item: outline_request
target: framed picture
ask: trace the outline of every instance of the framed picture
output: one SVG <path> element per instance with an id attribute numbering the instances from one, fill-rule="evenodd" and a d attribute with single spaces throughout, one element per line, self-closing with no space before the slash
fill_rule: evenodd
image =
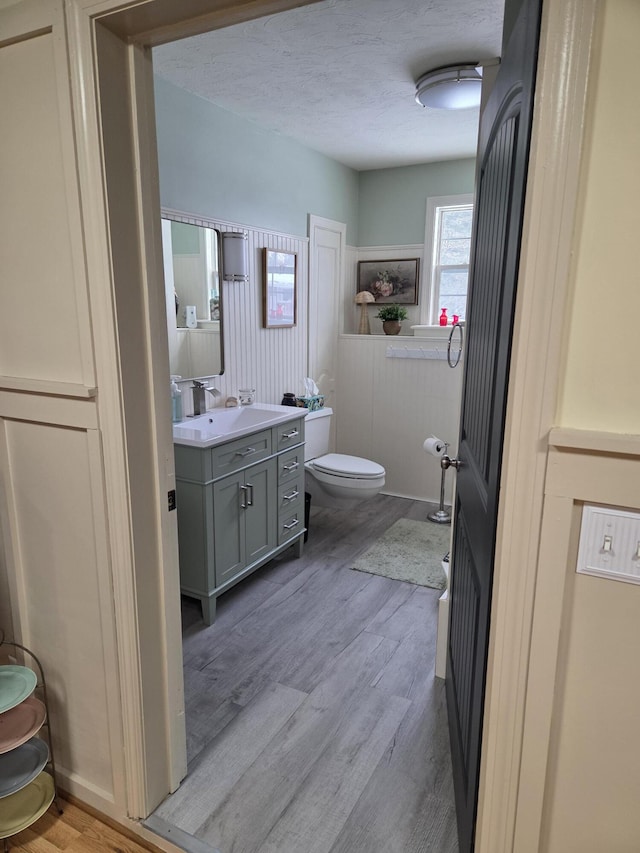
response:
<path id="1" fill-rule="evenodd" d="M 419 258 L 392 260 L 358 261 L 357 291 L 369 291 L 374 297 L 376 303 L 418 304 L 418 288 Z"/>
<path id="2" fill-rule="evenodd" d="M 264 248 L 263 253 L 263 328 L 283 328 L 296 326 L 297 318 L 297 254 L 292 252 L 285 252 Z"/>

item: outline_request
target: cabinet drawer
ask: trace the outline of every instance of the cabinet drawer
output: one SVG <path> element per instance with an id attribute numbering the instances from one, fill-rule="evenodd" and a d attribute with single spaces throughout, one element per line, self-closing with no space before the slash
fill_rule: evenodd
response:
<path id="1" fill-rule="evenodd" d="M 299 418 L 274 427 L 273 428 L 273 447 L 274 453 L 282 451 L 304 442 L 304 418 Z"/>
<path id="2" fill-rule="evenodd" d="M 301 506 L 298 510 L 279 519 L 278 526 L 278 545 L 282 545 L 289 540 L 300 534 L 304 531 L 304 506 Z"/>
<path id="3" fill-rule="evenodd" d="M 293 450 L 281 454 L 278 458 L 278 484 L 281 485 L 297 479 L 304 471 L 304 447 L 301 446 Z"/>
<path id="4" fill-rule="evenodd" d="M 272 451 L 271 430 L 265 430 L 213 448 L 212 455 L 213 476 L 216 478 L 233 472 L 270 456 Z"/>
<path id="5" fill-rule="evenodd" d="M 298 477 L 298 479 L 287 482 L 278 487 L 278 516 L 279 518 L 298 510 L 304 503 L 304 477 Z"/>

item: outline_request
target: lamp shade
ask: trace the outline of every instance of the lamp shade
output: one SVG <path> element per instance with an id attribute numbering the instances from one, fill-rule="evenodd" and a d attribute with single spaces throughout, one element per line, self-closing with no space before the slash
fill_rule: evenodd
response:
<path id="1" fill-rule="evenodd" d="M 375 302 L 375 298 L 371 292 L 367 291 L 361 291 L 356 294 L 354 302 L 357 304 L 362 304 L 371 303 Z"/>
<path id="2" fill-rule="evenodd" d="M 417 81 L 415 98 L 418 104 L 428 108 L 453 110 L 471 108 L 480 106 L 482 83 L 482 67 L 475 64 L 448 66 L 435 69 L 426 73 Z"/>
<path id="3" fill-rule="evenodd" d="M 244 232 L 221 232 L 222 250 L 222 279 L 226 281 L 240 282 L 244 282 L 248 281 L 247 260 L 247 249 L 248 235 Z"/>

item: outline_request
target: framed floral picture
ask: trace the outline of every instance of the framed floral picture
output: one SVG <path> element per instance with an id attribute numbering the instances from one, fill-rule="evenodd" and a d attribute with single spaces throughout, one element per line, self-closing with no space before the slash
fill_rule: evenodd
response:
<path id="1" fill-rule="evenodd" d="M 358 261 L 357 291 L 369 291 L 374 297 L 376 303 L 418 304 L 418 286 L 419 258 L 392 260 Z"/>

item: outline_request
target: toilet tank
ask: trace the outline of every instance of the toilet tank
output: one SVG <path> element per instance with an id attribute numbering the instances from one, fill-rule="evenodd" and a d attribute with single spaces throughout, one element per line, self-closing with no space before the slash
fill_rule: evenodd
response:
<path id="1" fill-rule="evenodd" d="M 331 417 L 333 413 L 331 408 L 326 407 L 312 412 L 308 412 L 305 418 L 305 446 L 304 457 L 305 461 L 311 460 L 328 453 L 330 448 L 330 439 Z"/>

